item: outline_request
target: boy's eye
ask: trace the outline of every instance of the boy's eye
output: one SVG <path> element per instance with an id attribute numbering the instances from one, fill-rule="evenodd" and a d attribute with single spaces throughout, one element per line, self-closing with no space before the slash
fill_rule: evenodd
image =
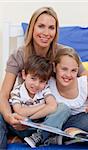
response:
<path id="1" fill-rule="evenodd" d="M 40 80 L 41 83 L 46 83 L 48 82 L 44 80 Z"/>
<path id="2" fill-rule="evenodd" d="M 32 80 L 36 80 L 36 78 L 35 77 L 31 77 Z"/>
<path id="3" fill-rule="evenodd" d="M 46 82 L 44 80 L 40 80 L 41 83 Z"/>

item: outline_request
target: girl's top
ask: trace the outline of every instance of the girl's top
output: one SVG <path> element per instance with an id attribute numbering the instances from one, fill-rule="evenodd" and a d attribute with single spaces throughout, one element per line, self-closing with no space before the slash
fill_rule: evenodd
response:
<path id="1" fill-rule="evenodd" d="M 87 87 L 88 89 L 87 84 L 87 76 L 82 76 L 77 78 L 78 86 L 78 91 L 79 89 L 78 96 L 76 98 L 72 99 L 68 99 L 60 95 L 59 91 L 57 90 L 56 81 L 53 77 L 49 80 L 49 83 L 51 91 L 55 97 L 58 103 L 64 103 L 69 107 L 71 108 L 73 116 L 75 114 L 81 113 L 79 112 L 84 112 L 85 110 L 85 106 L 88 106 L 87 103 L 88 103 L 87 100 L 88 95 L 88 91 Z"/>

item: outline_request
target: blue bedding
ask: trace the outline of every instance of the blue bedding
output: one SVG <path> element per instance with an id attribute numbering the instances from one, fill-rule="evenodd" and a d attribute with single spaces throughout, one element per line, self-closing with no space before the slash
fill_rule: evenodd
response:
<path id="1" fill-rule="evenodd" d="M 45 146 L 34 148 L 30 148 L 28 145 L 24 144 L 16 143 L 12 143 L 14 144 L 9 144 L 7 150 L 33 150 L 31 149 L 36 150 L 88 150 L 88 144 L 79 144 L 65 145 L 55 145 L 47 146 L 43 147 Z"/>

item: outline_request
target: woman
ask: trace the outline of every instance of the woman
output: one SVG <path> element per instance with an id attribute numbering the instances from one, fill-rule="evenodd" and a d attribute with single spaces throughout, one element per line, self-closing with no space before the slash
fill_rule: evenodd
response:
<path id="1" fill-rule="evenodd" d="M 88 96 L 88 78 L 85 74 L 85 76 L 77 77 L 78 72 L 80 64 L 80 59 L 75 50 L 71 48 L 63 48 L 65 49 L 60 49 L 57 53 L 55 57 L 55 65 L 56 77 L 56 81 L 54 78 L 50 79 L 50 84 L 51 92 L 55 94 L 54 95 L 59 103 L 61 102 L 67 105 L 71 110 L 71 114 L 72 114 L 65 123 L 63 127 L 63 131 L 64 130 L 69 127 L 75 127 L 79 128 L 88 132 L 88 100 L 87 102 Z"/>
<path id="2" fill-rule="evenodd" d="M 21 119 L 22 121 L 23 117 L 13 113 L 13 115 L 9 105 L 8 100 L 10 95 L 10 91 L 12 90 L 17 77 L 23 68 L 24 64 L 24 62 L 26 62 L 30 55 L 35 54 L 46 57 L 53 61 L 56 50 L 64 47 L 63 45 L 57 45 L 58 29 L 58 20 L 57 16 L 55 12 L 52 8 L 48 7 L 43 7 L 34 12 L 34 13 L 31 18 L 26 34 L 25 39 L 24 46 L 18 49 L 17 52 L 11 55 L 8 60 L 6 69 L 6 73 L 2 86 L 0 94 L 0 109 L 1 113 L 3 116 L 4 120 L 12 126 L 13 126 L 13 128 L 17 130 L 22 130 L 26 128 L 23 126 L 21 126 L 20 121 Z M 81 65 L 79 73 L 81 74 L 85 73 L 85 71 L 82 65 Z M 5 123 L 1 121 L 1 125 Z M 1 140 L 2 142 L 1 138 L 0 137 L 0 142 Z M 1 130 L 3 133 L 2 129 L 1 127 Z M 2 145 L 2 143 L 1 141 L 1 145 Z M 4 138 L 4 136 L 2 137 Z"/>

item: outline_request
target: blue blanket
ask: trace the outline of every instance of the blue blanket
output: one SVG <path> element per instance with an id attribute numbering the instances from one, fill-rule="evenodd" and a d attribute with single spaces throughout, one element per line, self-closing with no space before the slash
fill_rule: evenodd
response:
<path id="1" fill-rule="evenodd" d="M 82 143 L 80 144 L 64 145 L 57 145 L 45 146 L 34 148 L 30 148 L 28 145 L 24 144 L 16 143 L 15 143 L 8 145 L 8 146 L 7 150 L 88 150 L 88 144 L 84 144 L 84 146 Z"/>

